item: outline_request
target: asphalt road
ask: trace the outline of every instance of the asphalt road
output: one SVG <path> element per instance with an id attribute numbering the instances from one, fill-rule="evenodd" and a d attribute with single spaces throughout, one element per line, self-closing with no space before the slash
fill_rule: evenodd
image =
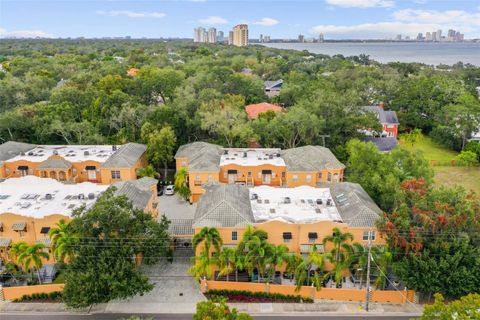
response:
<path id="1" fill-rule="evenodd" d="M 55 314 L 5 314 L 0 313 L 0 318 L 3 320 L 21 320 L 25 319 L 46 320 L 61 320 L 65 319 L 70 320 L 92 320 L 96 319 L 103 320 L 113 320 L 128 319 L 130 315 L 126 314 L 89 314 L 75 315 L 67 314 L 63 315 Z M 281 316 L 274 315 L 270 316 L 254 316 L 254 320 L 282 320 L 303 319 L 308 320 L 312 319 L 333 320 L 345 319 L 352 320 L 370 319 L 375 320 L 404 320 L 411 319 L 411 316 L 381 316 L 377 315 L 365 316 L 354 316 L 340 315 L 336 316 L 330 315 L 326 316 L 312 315 L 289 315 Z M 154 314 L 152 315 L 134 315 L 146 320 L 152 319 L 173 320 L 191 320 L 193 315 L 187 314 Z"/>

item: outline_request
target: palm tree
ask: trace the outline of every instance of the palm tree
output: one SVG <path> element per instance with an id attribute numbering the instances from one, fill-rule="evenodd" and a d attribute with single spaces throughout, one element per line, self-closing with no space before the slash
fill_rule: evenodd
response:
<path id="1" fill-rule="evenodd" d="M 274 246 L 269 250 L 271 253 L 267 260 L 269 279 L 269 281 L 274 279 L 272 278 L 274 278 L 277 266 L 279 266 L 286 262 L 289 250 L 288 247 L 283 244 L 281 244 L 278 246 L 271 245 Z"/>
<path id="2" fill-rule="evenodd" d="M 252 247 L 258 246 L 262 241 L 266 241 L 267 237 L 268 239 L 268 235 L 264 230 L 258 229 L 254 229 L 251 225 L 247 225 L 247 227 L 237 248 L 237 252 L 246 254 L 250 249 Z"/>
<path id="3" fill-rule="evenodd" d="M 23 252 L 24 252 L 28 245 L 26 242 L 22 241 L 19 242 L 11 244 L 9 251 L 9 255 L 11 260 L 13 261 L 17 261 L 18 256 Z"/>
<path id="4" fill-rule="evenodd" d="M 389 268 L 393 261 L 393 254 L 387 246 L 380 246 L 378 247 L 372 247 L 372 256 L 375 264 L 379 272 L 379 274 L 375 282 L 376 287 L 384 290 L 387 278 L 388 267 Z"/>
<path id="5" fill-rule="evenodd" d="M 219 252 L 223 242 L 221 237 L 217 229 L 213 227 L 203 227 L 199 233 L 195 234 L 192 240 L 192 246 L 195 251 L 197 247 L 202 241 L 204 244 L 204 249 L 206 253 L 208 260 L 210 256 L 210 249 L 212 245 L 215 248 L 216 252 Z"/>
<path id="6" fill-rule="evenodd" d="M 356 262 L 357 258 L 355 254 L 354 248 L 351 244 L 344 243 L 338 248 L 334 248 L 324 256 L 330 262 L 331 262 L 334 268 L 327 273 L 333 277 L 337 288 L 342 280 L 344 273 Z"/>
<path id="7" fill-rule="evenodd" d="M 161 175 L 157 172 L 156 172 L 152 165 L 148 165 L 148 166 L 141 168 L 138 172 L 138 176 L 141 177 L 146 177 L 157 178 Z"/>
<path id="8" fill-rule="evenodd" d="M 187 201 L 189 198 L 191 193 L 190 189 L 188 185 L 188 172 L 186 168 L 180 168 L 175 174 L 175 180 L 174 182 L 175 188 L 181 197 Z"/>
<path id="9" fill-rule="evenodd" d="M 52 241 L 52 248 L 54 256 L 57 261 L 63 262 L 67 259 L 71 257 L 77 239 L 69 232 L 68 227 L 69 223 L 62 219 L 56 223 L 54 228 L 51 228 L 48 233 L 50 238 Z"/>
<path id="10" fill-rule="evenodd" d="M 213 269 L 212 269 L 210 260 L 208 252 L 204 249 L 202 249 L 199 255 L 194 257 L 193 256 L 194 265 L 190 267 L 188 271 L 191 275 L 195 277 L 199 283 L 202 277 L 206 277 L 207 279 L 211 279 L 213 274 Z"/>
<path id="11" fill-rule="evenodd" d="M 363 280 L 365 276 L 365 272 L 367 267 L 368 259 L 368 248 L 358 243 L 353 243 L 352 246 L 354 252 L 355 258 L 352 264 L 354 270 L 359 272 L 354 274 L 356 278 L 358 273 L 359 274 L 360 282 L 360 289 L 362 289 L 363 284 Z"/>
<path id="12" fill-rule="evenodd" d="M 28 246 L 18 255 L 17 260 L 18 263 L 23 265 L 24 270 L 29 270 L 32 266 L 36 269 L 40 285 L 42 283 L 39 271 L 43 265 L 42 258 L 49 259 L 49 254 L 44 251 L 45 245 L 37 243 L 30 246 Z"/>
<path id="13" fill-rule="evenodd" d="M 321 289 L 323 277 L 322 273 L 323 273 L 325 259 L 328 254 L 319 253 L 315 245 L 313 245 L 309 254 L 308 257 L 302 259 L 295 269 L 296 291 L 300 290 L 302 285 L 306 282 L 308 286 L 311 282 L 315 286 L 317 290 Z M 311 273 L 313 270 L 313 277 L 311 277 Z"/>
<path id="14" fill-rule="evenodd" d="M 333 244 L 333 248 L 331 252 L 334 256 L 334 260 L 337 261 L 341 258 L 340 257 L 342 245 L 349 241 L 353 241 L 353 236 L 351 233 L 345 232 L 347 233 L 342 233 L 339 228 L 334 228 L 333 231 L 333 235 L 325 237 L 323 240 L 323 244 L 325 247 L 328 242 L 332 242 Z"/>
<path id="15" fill-rule="evenodd" d="M 229 274 L 237 268 L 235 268 L 236 262 L 236 250 L 232 248 L 223 248 L 222 250 L 216 258 L 216 264 L 217 262 L 219 268 L 219 272 L 218 277 L 220 277 L 226 275 L 226 280 L 229 281 Z"/>
<path id="16" fill-rule="evenodd" d="M 238 249 L 235 254 L 235 281 L 239 282 L 238 281 L 238 271 L 241 270 L 245 270 L 245 256 L 243 253 L 239 254 L 238 253 Z"/>
<path id="17" fill-rule="evenodd" d="M 248 225 L 237 248 L 237 253 L 245 255 L 244 267 L 246 268 L 250 276 L 253 276 L 254 271 L 255 267 L 257 269 L 258 277 L 257 281 L 260 282 L 260 275 L 265 274 L 266 261 L 267 257 L 269 257 L 271 249 L 266 241 L 268 234 L 263 230 L 259 229 L 255 229 L 250 225 Z"/>

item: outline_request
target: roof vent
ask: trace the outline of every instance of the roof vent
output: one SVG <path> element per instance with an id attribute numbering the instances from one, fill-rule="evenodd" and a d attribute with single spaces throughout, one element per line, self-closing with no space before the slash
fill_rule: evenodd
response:
<path id="1" fill-rule="evenodd" d="M 45 195 L 45 199 L 47 200 L 51 200 L 53 198 L 52 195 L 53 194 L 48 193 Z"/>
<path id="2" fill-rule="evenodd" d="M 258 194 L 254 193 L 253 193 L 251 197 L 252 200 L 257 200 L 258 198 Z"/>
<path id="3" fill-rule="evenodd" d="M 276 156 L 279 157 L 281 156 L 280 153 L 277 153 Z"/>
<path id="4" fill-rule="evenodd" d="M 285 197 L 284 200 L 284 204 L 290 204 L 291 202 L 291 198 L 289 197 Z"/>
<path id="5" fill-rule="evenodd" d="M 117 146 L 116 145 L 112 145 L 112 151 L 116 151 L 117 150 Z"/>
<path id="6" fill-rule="evenodd" d="M 332 199 L 327 199 L 327 204 L 326 202 L 327 206 L 332 206 Z"/>
<path id="7" fill-rule="evenodd" d="M 323 203 L 322 199 L 316 199 L 316 204 L 318 205 L 322 205 Z"/>
<path id="8" fill-rule="evenodd" d="M 78 199 L 85 199 L 85 195 L 83 193 L 79 193 L 81 194 L 78 194 Z"/>
<path id="9" fill-rule="evenodd" d="M 269 156 L 269 159 L 273 159 L 273 155 L 271 153 Z"/>
<path id="10" fill-rule="evenodd" d="M 86 156 L 90 155 L 89 151 L 84 151 L 84 156 Z"/>
<path id="11" fill-rule="evenodd" d="M 53 155 L 58 155 L 58 151 L 57 150 L 53 150 L 52 154 L 53 152 Z"/>
<path id="12" fill-rule="evenodd" d="M 30 156 L 33 156 L 35 154 L 32 152 L 28 152 L 29 157 Z"/>
<path id="13" fill-rule="evenodd" d="M 91 199 L 95 199 L 95 197 L 94 193 L 89 193 L 88 195 L 88 199 L 93 200 Z"/>
<path id="14" fill-rule="evenodd" d="M 243 152 L 243 157 L 246 158 L 247 156 L 247 152 Z"/>
<path id="15" fill-rule="evenodd" d="M 224 155 L 228 155 L 228 150 L 225 149 L 224 151 Z"/>

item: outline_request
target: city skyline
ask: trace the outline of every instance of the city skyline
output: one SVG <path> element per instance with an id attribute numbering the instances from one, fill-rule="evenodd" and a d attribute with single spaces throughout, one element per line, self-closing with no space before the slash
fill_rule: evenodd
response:
<path id="1" fill-rule="evenodd" d="M 273 39 L 296 39 L 300 33 L 306 38 L 317 38 L 321 32 L 327 39 L 395 39 L 399 34 L 415 39 L 419 33 L 433 32 L 437 30 L 460 30 L 466 39 L 480 38 L 480 5 L 474 1 L 404 0 L 327 0 L 315 2 L 311 1 L 279 1 L 272 5 L 272 1 L 256 1 L 252 10 L 252 1 L 211 1 L 207 0 L 145 1 L 100 0 L 86 1 L 73 0 L 25 1 L 0 0 L 0 37 L 76 37 L 99 38 L 103 37 L 164 38 L 193 38 L 192 31 L 195 27 L 214 28 L 228 32 L 235 25 L 244 23 L 249 25 L 250 39 L 258 39 L 261 34 L 268 35 Z"/>

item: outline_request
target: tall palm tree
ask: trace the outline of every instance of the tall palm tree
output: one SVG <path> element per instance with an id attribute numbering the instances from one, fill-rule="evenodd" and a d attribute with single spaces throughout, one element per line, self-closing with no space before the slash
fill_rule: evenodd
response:
<path id="1" fill-rule="evenodd" d="M 19 242 L 11 244 L 9 251 L 9 255 L 11 260 L 16 262 L 19 255 L 23 252 L 24 252 L 28 245 L 26 242 L 22 241 Z"/>
<path id="2" fill-rule="evenodd" d="M 204 245 L 204 249 L 208 259 L 210 259 L 210 249 L 212 246 L 215 248 L 216 252 L 220 252 L 221 247 L 223 242 L 218 230 L 213 227 L 203 227 L 199 233 L 195 234 L 192 240 L 192 244 L 194 251 L 202 241 Z"/>
<path id="3" fill-rule="evenodd" d="M 236 258 L 236 250 L 232 248 L 223 248 L 222 250 L 215 259 L 217 264 L 219 268 L 219 272 L 218 277 L 220 277 L 226 275 L 226 280 L 229 281 L 229 274 L 235 270 Z"/>
<path id="4" fill-rule="evenodd" d="M 376 287 L 384 290 L 387 278 L 388 269 L 391 265 L 393 261 L 393 254 L 387 246 L 380 246 L 378 247 L 372 247 L 372 256 L 379 273 L 378 277 L 376 279 L 375 283 Z"/>
<path id="5" fill-rule="evenodd" d="M 237 252 L 236 250 L 235 257 L 235 281 L 239 282 L 238 281 L 238 271 L 240 270 L 244 271 L 246 266 L 245 263 L 245 255 L 242 253 L 239 254 L 238 250 Z"/>
<path id="6" fill-rule="evenodd" d="M 175 188 L 182 198 L 183 198 L 187 201 L 189 198 L 191 193 L 188 184 L 188 172 L 186 168 L 182 168 L 175 172 L 175 180 L 174 182 Z"/>
<path id="7" fill-rule="evenodd" d="M 315 245 L 313 245 L 309 254 L 308 257 L 302 259 L 295 269 L 296 291 L 300 290 L 302 285 L 306 282 L 309 286 L 311 282 L 315 286 L 317 290 L 320 290 L 322 285 L 324 266 L 325 259 L 328 254 L 319 253 Z M 313 277 L 310 275 L 313 271 Z"/>
<path id="8" fill-rule="evenodd" d="M 73 253 L 73 250 L 76 243 L 76 237 L 71 234 L 68 229 L 68 223 L 63 219 L 62 219 L 56 223 L 54 227 L 49 230 L 49 236 L 52 241 L 52 246 L 53 254 L 56 260 L 64 263 L 66 259 L 70 258 Z"/>
<path id="9" fill-rule="evenodd" d="M 268 233 L 263 230 L 259 229 L 254 229 L 251 225 L 247 225 L 247 227 L 237 248 L 237 252 L 246 254 L 250 249 L 252 247 L 258 246 L 262 241 L 266 241 L 268 237 Z"/>
<path id="10" fill-rule="evenodd" d="M 193 256 L 194 265 L 190 267 L 188 271 L 191 275 L 195 277 L 199 283 L 202 277 L 206 277 L 207 279 L 211 279 L 213 275 L 213 270 L 211 264 L 211 263 L 208 252 L 203 249 L 202 249 L 199 255 L 194 257 Z"/>
<path id="11" fill-rule="evenodd" d="M 357 275 L 360 279 L 360 289 L 362 289 L 364 279 L 366 274 L 365 272 L 367 268 L 368 258 L 368 248 L 358 243 L 353 243 L 352 248 L 354 252 L 355 258 L 353 262 L 352 260 L 352 266 L 354 270 L 355 268 L 355 276 L 357 279 Z"/>
<path id="12" fill-rule="evenodd" d="M 277 246 L 272 245 L 273 247 L 269 250 L 271 253 L 267 260 L 269 280 L 273 280 L 276 270 L 277 267 L 280 266 L 286 262 L 289 250 L 288 247 L 283 244 L 281 244 Z"/>
<path id="13" fill-rule="evenodd" d="M 17 260 L 18 263 L 23 265 L 25 271 L 30 269 L 32 266 L 36 269 L 40 285 L 42 283 L 39 271 L 43 265 L 42 259 L 49 259 L 49 254 L 44 251 L 45 245 L 37 243 L 30 246 L 28 246 L 18 255 Z"/>
<path id="14" fill-rule="evenodd" d="M 325 237 L 323 240 L 323 245 L 326 246 L 326 244 L 330 242 L 333 244 L 333 248 L 331 252 L 334 256 L 334 258 L 337 262 L 340 258 L 340 256 L 343 244 L 347 243 L 349 241 L 353 241 L 353 236 L 351 233 L 345 232 L 347 233 L 342 233 L 339 228 L 334 228 L 333 231 L 333 235 Z"/>
<path id="15" fill-rule="evenodd" d="M 248 225 L 237 248 L 237 254 L 241 255 L 245 255 L 244 266 L 248 272 L 250 276 L 253 276 L 254 271 L 255 267 L 257 269 L 258 277 L 257 281 L 260 282 L 260 275 L 265 274 L 266 262 L 267 258 L 270 254 L 271 248 L 266 241 L 268 236 L 264 230 L 259 229 L 255 229 L 250 225 Z"/>
<path id="16" fill-rule="evenodd" d="M 338 288 L 346 271 L 349 271 L 351 266 L 356 262 L 357 258 L 355 254 L 354 248 L 351 244 L 344 243 L 338 248 L 333 248 L 330 252 L 325 255 L 325 257 L 328 261 L 332 263 L 333 269 L 328 272 L 327 276 L 329 275 L 333 276 L 336 286 Z"/>

